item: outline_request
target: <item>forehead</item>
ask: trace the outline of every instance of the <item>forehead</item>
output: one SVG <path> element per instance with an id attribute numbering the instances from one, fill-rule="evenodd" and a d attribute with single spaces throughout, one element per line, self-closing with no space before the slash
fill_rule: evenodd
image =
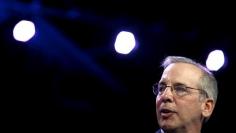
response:
<path id="1" fill-rule="evenodd" d="M 162 75 L 162 80 L 166 80 L 172 82 L 181 82 L 189 84 L 195 83 L 199 80 L 202 75 L 202 73 L 201 69 L 196 66 L 192 64 L 184 63 L 173 63 L 166 67 Z"/>

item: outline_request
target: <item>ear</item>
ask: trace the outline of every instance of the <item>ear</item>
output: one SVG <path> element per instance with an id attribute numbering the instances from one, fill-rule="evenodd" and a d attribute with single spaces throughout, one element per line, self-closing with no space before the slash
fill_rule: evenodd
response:
<path id="1" fill-rule="evenodd" d="M 214 109 L 215 104 L 214 103 L 213 99 L 208 98 L 206 99 L 202 102 L 202 104 L 201 108 L 203 117 L 208 118 L 206 117 L 210 117 Z"/>

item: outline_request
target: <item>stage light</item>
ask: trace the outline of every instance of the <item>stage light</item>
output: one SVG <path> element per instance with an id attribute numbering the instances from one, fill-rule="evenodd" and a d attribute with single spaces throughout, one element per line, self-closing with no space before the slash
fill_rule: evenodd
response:
<path id="1" fill-rule="evenodd" d="M 213 51 L 209 54 L 207 59 L 206 61 L 206 65 L 209 70 L 213 71 L 217 71 L 224 65 L 225 59 L 224 54 L 222 50 L 215 50 Z"/>
<path id="2" fill-rule="evenodd" d="M 18 41 L 25 42 L 31 39 L 35 34 L 35 26 L 33 22 L 25 20 L 22 20 L 16 24 L 13 30 L 13 35 L 14 39 Z"/>
<path id="3" fill-rule="evenodd" d="M 121 31 L 117 36 L 114 47 L 115 47 L 115 49 L 118 53 L 123 54 L 128 54 L 134 49 L 135 45 L 135 39 L 134 35 L 130 32 L 125 31 Z"/>

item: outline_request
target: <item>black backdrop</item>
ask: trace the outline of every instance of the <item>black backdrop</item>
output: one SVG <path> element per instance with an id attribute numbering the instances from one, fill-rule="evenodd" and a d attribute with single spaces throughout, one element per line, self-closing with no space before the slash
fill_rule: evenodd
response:
<path id="1" fill-rule="evenodd" d="M 16 129 L 26 131 L 49 131 L 104 132 L 154 132 L 158 127 L 155 114 L 155 97 L 152 93 L 151 85 L 160 78 L 161 72 L 160 63 L 166 55 L 178 55 L 190 57 L 204 64 L 210 50 L 219 49 L 225 51 L 226 63 L 220 71 L 214 72 L 219 83 L 219 96 L 216 108 L 211 119 L 203 128 L 203 132 L 220 131 L 225 130 L 232 131 L 228 127 L 230 118 L 233 119 L 234 90 L 234 77 L 235 55 L 233 46 L 235 42 L 235 22 L 232 16 L 233 10 L 229 5 L 205 6 L 199 4 L 201 8 L 193 6 L 177 6 L 157 2 L 149 1 L 133 3 L 137 1 L 111 0 L 105 5 L 101 3 L 90 1 L 83 2 L 73 1 L 15 1 L 1 1 L 0 3 L 8 13 L 0 16 L 1 36 L 1 79 L 3 122 L 6 129 L 12 130 Z M 22 18 L 35 21 L 37 34 L 33 39 L 26 43 L 18 42 L 13 40 L 11 32 L 15 23 Z M 120 55 L 115 52 L 113 46 L 115 37 L 120 30 L 128 30 L 135 34 L 137 41 L 137 48 L 129 55 Z M 25 10 L 31 3 L 35 4 L 30 10 Z M 22 9 L 22 12 L 17 11 Z"/>

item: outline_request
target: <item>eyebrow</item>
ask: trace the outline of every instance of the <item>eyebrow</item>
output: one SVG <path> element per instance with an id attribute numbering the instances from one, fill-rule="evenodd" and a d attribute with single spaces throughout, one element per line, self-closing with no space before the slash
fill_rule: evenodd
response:
<path id="1" fill-rule="evenodd" d="M 188 86 L 184 83 L 180 82 L 174 82 L 173 85 L 183 85 Z M 162 80 L 161 80 L 157 83 L 160 84 L 168 84 L 165 82 L 168 82 L 164 79 Z"/>

